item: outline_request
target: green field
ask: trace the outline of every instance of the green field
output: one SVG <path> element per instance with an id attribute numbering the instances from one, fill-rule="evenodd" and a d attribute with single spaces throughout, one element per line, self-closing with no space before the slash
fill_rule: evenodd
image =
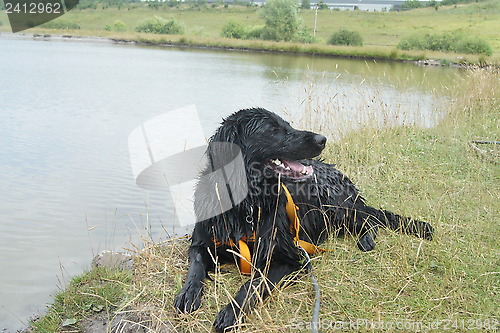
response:
<path id="1" fill-rule="evenodd" d="M 295 52 L 332 54 L 403 59 L 435 58 L 458 62 L 465 58 L 470 62 L 476 62 L 479 58 L 498 64 L 500 57 L 500 5 L 496 0 L 471 4 L 434 8 L 426 8 L 400 12 L 333 11 L 329 10 L 319 10 L 317 18 L 317 42 L 310 45 L 304 45 L 293 43 L 280 43 L 251 40 L 245 41 L 221 38 L 222 27 L 229 21 L 237 21 L 249 26 L 262 26 L 263 22 L 259 16 L 259 9 L 254 7 L 249 8 L 241 6 L 191 8 L 186 5 L 179 8 L 161 7 L 157 9 L 150 8 L 143 4 L 133 4 L 119 8 L 115 7 L 81 10 L 75 9 L 54 21 L 61 23 L 75 23 L 81 28 L 77 30 L 43 29 L 39 27 L 27 30 L 23 33 L 70 34 L 76 35 L 113 37 L 119 39 L 149 41 L 155 43 L 168 43 L 218 47 L 281 50 Z M 458 30 L 469 36 L 482 38 L 489 42 L 493 49 L 492 57 L 452 54 L 445 54 L 427 51 L 416 51 L 408 52 L 396 51 L 396 46 L 401 39 L 416 32 L 429 33 L 439 33 L 448 32 Z M 185 26 L 185 36 L 161 36 L 135 33 L 135 28 L 139 22 L 149 19 L 156 15 L 167 19 L 174 18 Z M 365 47 L 337 47 L 325 45 L 331 34 L 341 28 L 345 28 L 357 31 L 362 35 Z M 314 10 L 302 10 L 300 15 L 308 31 L 313 32 L 315 14 Z M 118 20 L 124 23 L 126 31 L 120 32 L 105 31 L 105 26 L 113 24 Z M 0 13 L 0 31 L 10 31 L 6 14 Z"/>

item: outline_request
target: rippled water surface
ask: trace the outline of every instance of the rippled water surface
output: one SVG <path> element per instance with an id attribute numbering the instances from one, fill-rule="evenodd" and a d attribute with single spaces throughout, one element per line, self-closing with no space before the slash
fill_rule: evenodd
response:
<path id="1" fill-rule="evenodd" d="M 145 190 L 137 187 L 132 175 L 127 144 L 128 135 L 146 120 L 192 103 L 197 107 L 205 135 L 209 137 L 223 116 L 242 108 L 260 106 L 279 112 L 299 124 L 305 123 L 315 127 L 328 137 L 335 138 L 365 121 L 373 121 L 379 125 L 409 123 L 430 126 L 438 119 L 446 89 L 460 73 L 453 69 L 417 67 L 411 64 L 379 63 L 361 61 L 265 54 L 145 48 L 98 42 L 45 41 L 0 36 L 0 253 L 0 327 L 11 331 L 21 327 L 31 315 L 42 312 L 51 295 L 72 276 L 87 268 L 93 255 L 101 250 L 130 248 L 130 243 L 140 246 L 142 238 L 159 240 L 190 231 L 176 224 L 168 190 Z M 323 105 L 335 116 L 326 117 Z"/>

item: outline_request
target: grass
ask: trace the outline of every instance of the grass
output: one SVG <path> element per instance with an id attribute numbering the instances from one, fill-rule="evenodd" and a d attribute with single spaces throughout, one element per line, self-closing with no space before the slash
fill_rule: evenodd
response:
<path id="1" fill-rule="evenodd" d="M 409 126 L 345 128 L 339 141 L 330 144 L 324 156 L 327 161 L 333 163 L 356 183 L 370 204 L 432 222 L 436 230 L 435 239 L 430 242 L 381 230 L 374 252 L 360 253 L 351 237 L 329 240 L 325 246 L 333 250 L 313 258 L 313 267 L 322 291 L 320 318 L 324 331 L 372 331 L 384 324 L 381 331 L 402 331 L 396 327 L 423 328 L 419 331 L 430 331 L 428 324 L 440 331 L 446 330 L 455 332 L 486 331 L 492 332 L 499 328 L 500 312 L 497 300 L 500 293 L 500 230 L 498 226 L 500 186 L 499 147 L 493 145 L 489 151 L 495 164 L 479 156 L 467 144 L 473 139 L 486 139 L 498 141 L 500 96 L 498 71 L 474 69 L 456 83 L 453 99 L 443 105 L 444 114 L 439 124 L 431 129 Z M 223 270 L 211 275 L 214 281 L 207 280 L 204 298 L 200 309 L 191 315 L 177 315 L 171 305 L 187 269 L 187 241 L 180 240 L 158 244 L 146 242 L 143 248 L 135 250 L 135 270 L 132 278 L 130 274 L 103 277 L 103 273 L 91 272 L 75 279 L 67 290 L 58 295 L 48 313 L 53 326 L 42 327 L 45 318 L 36 323 L 39 332 L 60 332 L 59 325 L 69 318 L 81 320 L 96 303 L 108 315 L 133 314 L 154 331 L 209 332 L 216 313 L 226 304 L 245 280 L 233 266 L 224 266 Z M 307 331 L 314 301 L 314 293 L 307 274 L 288 277 L 293 284 L 280 288 L 254 312 L 238 332 L 260 332 Z M 336 109 L 324 103 L 322 113 L 336 120 Z M 106 295 L 97 291 L 108 283 L 119 292 Z M 318 123 L 308 119 L 309 127 L 315 128 Z M 83 305 L 76 300 L 82 295 L 86 297 Z M 308 109 L 313 120 L 316 107 Z"/>
<path id="2" fill-rule="evenodd" d="M 27 33 L 71 34 L 75 35 L 112 37 L 128 40 L 147 40 L 154 43 L 158 37 L 141 35 L 134 32 L 137 24 L 156 16 L 181 22 L 186 28 L 184 36 L 175 40 L 186 39 L 190 41 L 185 45 L 210 46 L 221 44 L 225 47 L 255 49 L 257 44 L 265 49 L 273 51 L 278 49 L 283 51 L 316 54 L 393 59 L 407 59 L 436 58 L 454 62 L 464 61 L 475 63 L 482 61 L 498 63 L 500 58 L 500 37 L 496 32 L 500 30 L 500 5 L 495 1 L 489 1 L 464 5 L 441 7 L 437 11 L 433 8 L 425 8 L 402 12 L 329 11 L 325 10 L 318 11 L 316 36 L 318 41 L 312 45 L 296 44 L 291 46 L 287 43 L 252 41 L 240 41 L 220 37 L 223 27 L 230 21 L 238 22 L 245 26 L 255 27 L 264 25 L 256 8 L 236 7 L 195 10 L 184 7 L 178 8 L 162 7 L 156 10 L 143 5 L 132 5 L 119 9 L 114 7 L 82 10 L 75 9 L 55 20 L 59 20 L 81 26 L 76 30 L 64 30 L 44 29 L 40 27 L 29 29 Z M 397 44 L 404 38 L 417 33 L 445 33 L 459 29 L 465 35 L 484 38 L 492 47 L 493 51 L 492 57 L 466 55 L 453 53 L 447 54 L 432 52 L 403 52 L 396 50 Z M 363 48 L 350 48 L 325 45 L 331 35 L 342 28 L 351 29 L 360 33 L 365 43 Z M 312 10 L 303 10 L 300 15 L 307 29 L 312 33 L 316 13 Z M 111 26 L 118 20 L 124 23 L 125 31 L 111 33 L 105 30 L 106 26 Z M 0 16 L 0 31 L 8 31 L 9 25 L 6 15 L 2 12 Z"/>
<path id="3" fill-rule="evenodd" d="M 103 268 L 95 268 L 91 270 L 73 278 L 69 286 L 54 297 L 54 301 L 46 315 L 42 319 L 32 322 L 32 331 L 37 332 L 59 332 L 62 330 L 70 330 L 83 320 L 91 316 L 96 313 L 112 318 L 124 299 L 128 296 L 127 287 L 132 281 L 132 272 L 115 270 Z"/>

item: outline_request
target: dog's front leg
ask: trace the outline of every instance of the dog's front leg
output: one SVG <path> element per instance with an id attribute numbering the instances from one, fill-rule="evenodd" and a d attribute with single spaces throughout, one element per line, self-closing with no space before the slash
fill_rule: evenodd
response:
<path id="1" fill-rule="evenodd" d="M 262 218 L 257 234 L 258 236 L 255 245 L 255 251 L 252 262 L 252 277 L 239 290 L 232 301 L 219 312 L 214 323 L 214 327 L 217 332 L 223 332 L 230 329 L 243 320 L 244 315 L 250 312 L 255 306 L 259 302 L 265 299 L 284 277 L 301 268 L 299 250 L 294 244 L 293 237 L 289 230 L 289 223 L 284 209 L 279 211 L 276 216 L 272 215 L 267 218 Z M 285 207 L 284 204 L 279 207 Z"/>
<path id="2" fill-rule="evenodd" d="M 192 242 L 189 251 L 189 262 L 190 264 L 184 285 L 178 294 L 174 302 L 174 305 L 177 310 L 182 313 L 189 313 L 198 309 L 200 305 L 203 292 L 203 281 L 207 275 L 207 271 L 213 268 L 214 264 L 212 259 L 208 251 L 210 248 L 215 249 L 213 242 L 208 236 L 204 234 L 205 227 L 204 229 L 199 222 L 195 227 L 192 238 Z"/>
<path id="3" fill-rule="evenodd" d="M 225 332 L 231 329 L 242 320 L 244 315 L 250 312 L 255 306 L 259 302 L 265 299 L 284 277 L 297 270 L 297 265 L 293 265 L 283 262 L 271 262 L 269 269 L 267 273 L 267 277 L 257 272 L 241 287 L 231 302 L 219 312 L 214 323 L 214 327 L 217 332 Z"/>

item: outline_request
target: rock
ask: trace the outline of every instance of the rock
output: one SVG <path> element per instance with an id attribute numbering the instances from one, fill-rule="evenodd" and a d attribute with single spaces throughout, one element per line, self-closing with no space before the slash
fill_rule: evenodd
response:
<path id="1" fill-rule="evenodd" d="M 125 270 L 133 270 L 133 261 L 132 256 L 126 253 L 122 252 L 118 252 L 106 250 L 101 252 L 93 258 L 91 266 L 92 268 L 103 267 Z"/>
<path id="2" fill-rule="evenodd" d="M 79 323 L 80 332 L 85 333 L 147 333 L 151 332 L 160 333 L 166 333 L 177 332 L 172 325 L 165 323 L 161 323 L 161 325 L 150 328 L 151 323 L 151 319 L 146 317 L 142 318 L 139 314 L 132 312 L 127 312 L 125 313 L 119 313 L 109 316 L 105 314 L 97 314 L 84 320 Z"/>
<path id="3" fill-rule="evenodd" d="M 138 333 L 146 333 L 147 329 L 141 325 L 132 321 L 128 320 L 123 314 L 115 315 L 114 318 L 108 318 L 108 316 L 104 314 L 97 314 L 80 322 L 79 325 L 82 333 L 102 333 L 115 332 Z"/>
<path id="4" fill-rule="evenodd" d="M 443 64 L 438 60 L 429 59 L 425 60 L 421 60 L 417 62 L 418 65 L 431 66 L 442 66 Z"/>

